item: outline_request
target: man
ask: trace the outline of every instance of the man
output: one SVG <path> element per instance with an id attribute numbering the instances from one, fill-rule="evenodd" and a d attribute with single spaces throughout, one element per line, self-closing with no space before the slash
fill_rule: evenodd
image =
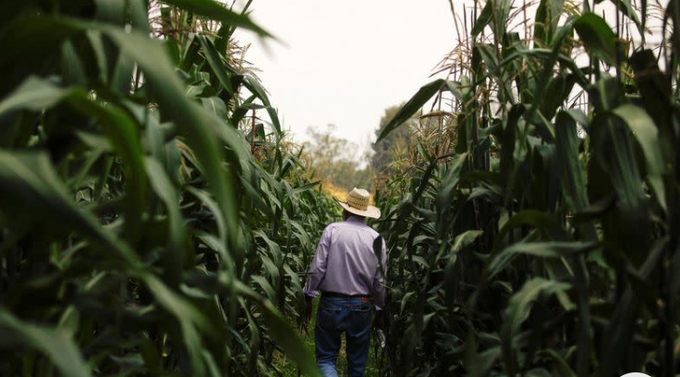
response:
<path id="1" fill-rule="evenodd" d="M 318 308 L 315 331 L 316 355 L 317 363 L 325 376 L 337 376 L 336 363 L 341 344 L 341 333 L 346 333 L 346 348 L 348 373 L 350 377 L 364 376 L 370 343 L 371 315 L 370 297 L 373 296 L 375 309 L 379 311 L 384 305 L 385 296 L 384 279 L 381 271 L 385 271 L 386 261 L 386 249 L 384 243 L 377 232 L 365 224 L 365 217 L 380 218 L 380 212 L 378 208 L 369 205 L 369 194 L 366 190 L 354 188 L 348 195 L 347 202 L 338 202 L 343 208 L 343 221 L 328 225 L 321 236 L 304 290 L 307 298 L 307 307 L 305 313 L 305 323 L 311 318 L 312 298 L 322 295 Z M 380 258 L 374 250 L 374 242 L 378 246 Z"/>

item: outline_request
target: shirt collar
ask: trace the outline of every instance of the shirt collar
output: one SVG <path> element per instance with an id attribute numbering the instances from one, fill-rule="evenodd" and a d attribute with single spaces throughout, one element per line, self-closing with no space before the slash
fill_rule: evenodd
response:
<path id="1" fill-rule="evenodd" d="M 361 217 L 357 216 L 350 216 L 344 221 L 355 223 L 365 224 L 365 222 Z"/>

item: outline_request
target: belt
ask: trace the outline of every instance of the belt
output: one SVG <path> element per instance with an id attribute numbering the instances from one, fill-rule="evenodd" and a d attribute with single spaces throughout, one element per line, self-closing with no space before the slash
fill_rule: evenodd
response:
<path id="1" fill-rule="evenodd" d="M 322 292 L 321 291 L 322 297 L 326 297 L 347 298 L 364 298 L 368 299 L 371 297 L 367 295 L 349 295 L 335 292 L 323 291 Z"/>

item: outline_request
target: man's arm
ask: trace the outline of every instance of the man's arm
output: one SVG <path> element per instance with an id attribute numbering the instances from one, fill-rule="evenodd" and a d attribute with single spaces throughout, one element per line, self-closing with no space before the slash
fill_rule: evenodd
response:
<path id="1" fill-rule="evenodd" d="M 326 272 L 328 252 L 332 230 L 330 225 L 323 232 L 318 245 L 309 271 L 309 275 L 303 290 L 305 297 L 305 307 L 303 313 L 303 321 L 305 325 L 309 323 L 312 315 L 312 298 L 317 297 L 320 293 L 318 288 Z"/>
<path id="2" fill-rule="evenodd" d="M 384 307 L 385 303 L 385 278 L 382 274 L 386 274 L 387 270 L 386 271 L 387 265 L 386 263 L 387 259 L 386 250 L 386 246 L 384 241 L 382 237 L 378 237 L 382 245 L 380 253 L 379 264 L 374 278 L 372 290 L 375 302 L 375 306 L 376 310 L 380 310 Z"/>
<path id="3" fill-rule="evenodd" d="M 330 226 L 327 226 L 323 233 L 318 244 L 312 264 L 309 271 L 309 275 L 303 291 L 308 298 L 317 297 L 320 293 L 318 288 L 326 272 L 327 264 L 328 250 L 332 231 Z"/>

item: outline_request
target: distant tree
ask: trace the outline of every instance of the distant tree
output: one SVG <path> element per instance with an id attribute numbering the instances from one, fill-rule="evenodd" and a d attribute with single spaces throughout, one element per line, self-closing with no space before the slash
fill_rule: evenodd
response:
<path id="1" fill-rule="evenodd" d="M 359 146 L 343 138 L 333 135 L 335 125 L 330 124 L 324 129 L 319 129 L 312 127 L 307 127 L 307 134 L 311 140 L 303 143 L 303 157 L 308 163 L 317 178 L 341 188 L 350 189 L 354 187 L 362 187 L 371 190 L 372 186 L 370 180 L 371 174 L 369 165 L 360 169 L 361 163 L 354 155 Z"/>
<path id="2" fill-rule="evenodd" d="M 370 165 L 373 172 L 379 176 L 383 176 L 393 172 L 392 163 L 396 160 L 405 157 L 407 152 L 410 138 L 418 123 L 419 112 L 407 121 L 407 122 L 391 132 L 388 136 L 379 142 L 371 144 L 374 152 L 370 160 Z M 375 132 L 376 139 L 388 123 L 396 114 L 403 105 L 387 107 L 384 114 L 381 118 L 380 123 Z"/>

